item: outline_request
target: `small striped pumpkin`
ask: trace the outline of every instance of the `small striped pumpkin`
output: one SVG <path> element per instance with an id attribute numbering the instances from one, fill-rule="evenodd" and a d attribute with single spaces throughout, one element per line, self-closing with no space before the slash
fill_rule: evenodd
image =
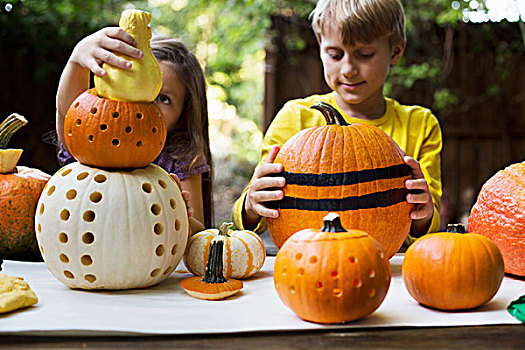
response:
<path id="1" fill-rule="evenodd" d="M 405 187 L 405 181 L 411 177 L 411 170 L 403 161 L 403 152 L 390 136 L 377 127 L 365 124 L 348 124 L 337 110 L 328 104 L 321 102 L 310 107 L 321 110 L 328 125 L 309 128 L 297 133 L 286 142 L 274 161 L 283 164 L 283 175 L 287 183 L 283 189 L 285 195 L 282 200 L 270 203 L 269 207 L 278 209 L 280 214 L 278 218 L 267 220 L 270 234 L 276 246 L 280 247 L 294 233 L 307 228 L 316 227 L 330 211 L 340 215 L 343 227 L 367 232 L 380 242 L 388 258 L 392 257 L 402 244 L 409 232 L 412 223 L 409 214 L 413 206 L 406 201 L 408 191 Z"/>
<path id="2" fill-rule="evenodd" d="M 189 240 L 184 257 L 184 262 L 189 271 L 198 276 L 204 276 L 211 242 L 214 240 L 224 240 L 223 269 L 224 277 L 238 279 L 249 278 L 262 268 L 265 258 L 266 253 L 264 244 L 260 237 L 252 231 L 244 230 L 237 231 L 231 229 L 233 223 L 223 223 L 219 229 L 208 229 L 195 234 Z"/>

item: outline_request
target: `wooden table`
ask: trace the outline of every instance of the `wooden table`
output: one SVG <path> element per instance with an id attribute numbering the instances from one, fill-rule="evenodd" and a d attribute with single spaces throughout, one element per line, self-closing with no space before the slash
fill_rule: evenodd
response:
<path id="1" fill-rule="evenodd" d="M 503 326 L 454 327 L 440 328 L 403 328 L 357 329 L 337 331 L 249 333 L 201 336 L 143 336 L 79 337 L 75 336 L 61 337 L 26 336 L 0 336 L 0 348 L 15 349 L 167 349 L 278 349 L 440 349 L 467 349 L 471 350 L 496 349 L 525 349 L 525 325 L 507 325 Z"/>

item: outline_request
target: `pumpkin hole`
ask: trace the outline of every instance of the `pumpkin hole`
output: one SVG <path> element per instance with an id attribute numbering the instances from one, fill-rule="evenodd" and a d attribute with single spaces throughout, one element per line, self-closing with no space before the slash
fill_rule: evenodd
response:
<path id="1" fill-rule="evenodd" d="M 303 275 L 305 271 L 304 268 L 303 269 L 302 267 L 298 269 L 298 275 L 301 276 Z"/>
<path id="2" fill-rule="evenodd" d="M 114 118 L 118 118 L 119 116 L 119 112 L 116 111 L 112 113 L 112 117 Z"/>
<path id="3" fill-rule="evenodd" d="M 371 288 L 368 292 L 368 296 L 371 298 L 373 298 L 375 296 L 376 292 L 376 290 L 372 288 L 372 290 Z"/>
<path id="4" fill-rule="evenodd" d="M 59 256 L 60 261 L 64 263 L 69 263 L 69 259 L 68 256 L 62 253 Z"/>
<path id="5" fill-rule="evenodd" d="M 67 169 L 63 171 L 61 175 L 64 177 L 73 171 L 71 170 L 73 169 Z"/>
<path id="6" fill-rule="evenodd" d="M 362 286 L 362 281 L 358 279 L 354 279 L 353 282 L 352 281 L 354 287 L 359 288 Z"/>
<path id="7" fill-rule="evenodd" d="M 81 263 L 85 266 L 89 266 L 92 265 L 93 261 L 90 255 L 84 255 L 80 258 Z"/>
<path id="8" fill-rule="evenodd" d="M 63 209 L 60 214 L 60 217 L 62 221 L 66 221 L 68 220 L 70 216 L 70 212 L 66 209 Z"/>
<path id="9" fill-rule="evenodd" d="M 380 251 L 379 254 L 380 258 L 383 259 L 384 259 L 384 253 Z"/>
<path id="10" fill-rule="evenodd" d="M 74 108 L 77 108 L 78 107 L 80 103 L 78 101 L 74 106 Z"/>
<path id="11" fill-rule="evenodd" d="M 143 114 L 140 112 L 139 111 L 136 115 L 136 118 L 140 120 L 141 119 L 143 118 Z"/>
<path id="12" fill-rule="evenodd" d="M 162 245 L 157 246 L 157 248 L 155 250 L 155 254 L 160 257 L 164 255 L 166 251 L 165 246 L 161 244 Z"/>
<path id="13" fill-rule="evenodd" d="M 170 267 L 166 268 L 163 274 L 166 275 L 168 275 L 171 271 L 173 268 L 172 266 L 168 266 Z"/>
<path id="14" fill-rule="evenodd" d="M 100 202 L 102 198 L 102 194 L 99 192 L 93 192 L 92 194 L 91 192 L 89 199 L 90 197 L 91 202 L 96 203 Z"/>
<path id="15" fill-rule="evenodd" d="M 93 243 L 95 239 L 95 237 L 93 233 L 91 232 L 85 232 L 82 236 L 82 242 L 85 244 L 89 245 Z"/>
<path id="16" fill-rule="evenodd" d="M 150 275 L 151 277 L 155 277 L 159 275 L 160 273 L 160 269 L 158 268 L 156 269 L 155 269 L 152 271 L 151 271 Z"/>
<path id="17" fill-rule="evenodd" d="M 76 121 L 76 125 L 79 126 L 80 126 L 82 122 L 81 119 L 77 119 Z"/>
<path id="18" fill-rule="evenodd" d="M 282 270 L 282 274 L 283 276 L 286 275 L 287 271 L 287 267 L 285 266 L 283 266 Z"/>
<path id="19" fill-rule="evenodd" d="M 104 183 L 107 179 L 107 177 L 103 174 L 97 174 L 94 178 L 95 182 L 100 183 Z"/>
<path id="20" fill-rule="evenodd" d="M 153 127 L 152 129 L 152 133 L 157 133 L 158 130 L 157 127 Z"/>
<path id="21" fill-rule="evenodd" d="M 40 233 L 42 232 L 41 225 L 42 224 L 38 224 L 37 228 L 37 232 Z"/>
<path id="22" fill-rule="evenodd" d="M 310 256 L 309 262 L 311 263 L 315 263 L 317 262 L 317 258 L 316 256 L 312 256 L 311 258 Z"/>
<path id="23" fill-rule="evenodd" d="M 373 277 L 374 279 L 376 275 L 375 270 L 371 269 L 369 272 L 369 278 L 373 279 Z"/>
<path id="24" fill-rule="evenodd" d="M 68 235 L 66 233 L 62 232 L 60 232 L 58 238 L 60 243 L 65 244 L 68 242 Z"/>
<path id="25" fill-rule="evenodd" d="M 87 172 L 83 172 L 77 175 L 77 180 L 81 181 L 82 180 L 83 180 L 89 176 L 89 173 Z"/>
<path id="26" fill-rule="evenodd" d="M 165 181 L 162 180 L 158 180 L 159 185 L 164 189 L 167 189 L 167 185 Z"/>
<path id="27" fill-rule="evenodd" d="M 97 112 L 97 108 L 95 107 L 94 107 L 91 109 L 91 113 L 94 114 L 98 113 Z"/>
<path id="28" fill-rule="evenodd" d="M 126 134 L 127 133 L 131 133 L 132 131 L 132 127 L 131 126 L 127 126 L 125 129 Z"/>
<path id="29" fill-rule="evenodd" d="M 143 146 L 143 142 L 142 141 L 138 141 L 136 144 L 137 147 L 142 147 Z"/>
<path id="30" fill-rule="evenodd" d="M 89 142 L 93 142 L 94 138 L 94 136 L 92 135 L 88 135 L 88 140 Z"/>
<path id="31" fill-rule="evenodd" d="M 151 184 L 149 183 L 143 183 L 142 186 L 142 190 L 146 193 L 151 193 L 153 188 Z"/>
<path id="32" fill-rule="evenodd" d="M 175 229 L 176 231 L 180 231 L 181 227 L 181 221 L 178 219 L 176 219 L 175 222 Z"/>
<path id="33" fill-rule="evenodd" d="M 95 220 L 95 216 L 96 216 L 94 211 L 90 210 L 86 210 L 83 214 L 83 220 L 86 222 L 93 222 Z"/>
<path id="34" fill-rule="evenodd" d="M 96 280 L 96 276 L 91 274 L 86 274 L 84 277 L 85 280 L 91 283 L 94 283 Z"/>
<path id="35" fill-rule="evenodd" d="M 44 209 L 44 203 L 42 203 L 40 209 L 39 213 L 41 214 L 39 215 L 43 215 L 45 207 Z"/>
<path id="36" fill-rule="evenodd" d="M 350 256 L 349 258 L 349 262 L 352 263 L 352 264 L 357 262 L 357 258 L 353 256 Z"/>
<path id="37" fill-rule="evenodd" d="M 77 193 L 78 192 L 74 189 L 70 189 L 70 190 L 66 192 L 66 197 L 68 200 L 72 200 L 76 197 Z"/>
<path id="38" fill-rule="evenodd" d="M 331 273 L 331 277 L 334 278 L 338 278 L 338 271 L 332 271 Z"/>
<path id="39" fill-rule="evenodd" d="M 116 147 L 119 146 L 120 142 L 120 140 L 115 138 L 116 139 L 113 139 L 111 143 L 112 143 L 112 145 Z"/>
<path id="40" fill-rule="evenodd" d="M 102 131 L 106 131 L 108 128 L 109 127 L 105 124 L 101 124 L 100 126 L 100 130 Z"/>
<path id="41" fill-rule="evenodd" d="M 296 290 L 294 286 L 292 285 L 290 285 L 289 288 L 290 293 L 295 294 Z"/>
<path id="42" fill-rule="evenodd" d="M 158 204 L 153 204 L 150 209 L 153 215 L 158 216 L 160 215 L 162 211 L 162 207 Z"/>
<path id="43" fill-rule="evenodd" d="M 176 209 L 177 208 L 177 204 L 175 199 L 171 198 L 170 201 L 170 205 L 172 209 Z"/>
<path id="44" fill-rule="evenodd" d="M 160 235 L 164 233 L 164 226 L 160 223 L 156 223 L 153 228 L 153 230 L 156 235 Z"/>
<path id="45" fill-rule="evenodd" d="M 297 253 L 295 257 L 297 259 L 295 260 L 300 260 L 302 258 L 302 254 L 301 253 Z"/>
<path id="46" fill-rule="evenodd" d="M 316 286 L 315 287 L 317 290 L 321 290 L 323 287 L 323 283 L 321 281 L 317 281 L 319 282 L 316 282 Z"/>
<path id="47" fill-rule="evenodd" d="M 72 272 L 71 272 L 67 270 L 65 270 L 64 273 L 65 277 L 67 277 L 69 279 L 73 279 L 75 278 Z"/>
<path id="48" fill-rule="evenodd" d="M 173 255 L 177 255 L 176 254 L 178 250 L 178 247 L 176 243 L 172 248 L 171 250 L 171 254 Z"/>
<path id="49" fill-rule="evenodd" d="M 339 297 L 343 296 L 342 295 L 342 289 L 340 288 L 335 288 L 331 291 L 333 292 L 334 296 Z"/>
<path id="50" fill-rule="evenodd" d="M 72 137 L 70 136 L 72 136 L 72 131 L 70 128 L 68 131 L 68 136 Z"/>
<path id="51" fill-rule="evenodd" d="M 48 196 L 51 196 L 54 192 L 56 188 L 54 185 L 50 187 L 47 193 Z M 61 175 L 64 176 L 64 174 Z"/>

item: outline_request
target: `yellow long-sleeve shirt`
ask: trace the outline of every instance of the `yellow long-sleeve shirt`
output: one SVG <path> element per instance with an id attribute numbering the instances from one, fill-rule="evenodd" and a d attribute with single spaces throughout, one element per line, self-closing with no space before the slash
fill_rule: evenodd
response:
<path id="1" fill-rule="evenodd" d="M 440 154 L 442 147 L 442 139 L 441 130 L 437 119 L 430 110 L 419 106 L 405 106 L 390 98 L 386 98 L 386 113 L 381 117 L 374 120 L 365 120 L 349 116 L 340 109 L 335 99 L 335 91 L 324 95 L 313 95 L 306 98 L 288 101 L 278 113 L 265 134 L 257 167 L 266 162 L 270 150 L 273 145 L 281 146 L 295 133 L 308 127 L 327 125 L 324 116 L 318 111 L 310 108 L 314 103 L 322 101 L 328 103 L 336 108 L 349 124 L 362 123 L 375 125 L 387 133 L 403 149 L 405 153 L 418 161 L 429 187 L 434 206 L 434 215 L 428 232 L 436 232 L 440 227 L 439 214 L 441 203 L 441 163 Z M 234 205 L 232 213 L 234 223 L 238 229 L 244 229 L 242 218 L 242 211 L 250 182 Z M 262 233 L 267 229 L 266 221 L 263 217 L 255 228 L 255 232 Z"/>

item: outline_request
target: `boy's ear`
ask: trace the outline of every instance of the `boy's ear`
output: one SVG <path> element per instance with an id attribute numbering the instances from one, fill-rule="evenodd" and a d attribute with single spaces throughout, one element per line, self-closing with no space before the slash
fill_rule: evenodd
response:
<path id="1" fill-rule="evenodd" d="M 390 64 L 392 65 L 394 64 L 403 56 L 406 45 L 406 40 L 404 40 L 398 44 L 395 45 L 392 49 L 392 53 L 391 60 Z"/>

